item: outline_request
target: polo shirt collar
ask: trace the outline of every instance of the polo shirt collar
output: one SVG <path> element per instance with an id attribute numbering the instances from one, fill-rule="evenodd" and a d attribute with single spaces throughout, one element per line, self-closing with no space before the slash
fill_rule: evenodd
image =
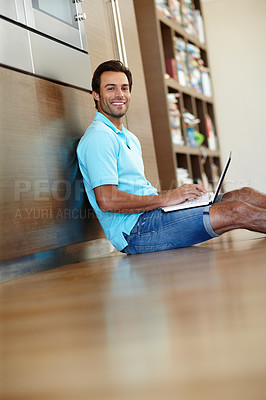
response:
<path id="1" fill-rule="evenodd" d="M 124 139 L 126 143 L 127 146 L 130 147 L 129 140 L 129 139 L 126 133 L 126 130 L 122 124 L 122 129 L 120 130 L 117 128 L 115 126 L 105 115 L 97 111 L 95 116 L 95 120 L 100 121 L 102 122 L 113 130 L 116 134 L 121 134 Z"/>
<path id="2" fill-rule="evenodd" d="M 106 116 L 101 113 L 97 111 L 96 113 L 95 120 L 101 121 L 102 122 L 112 129 L 115 133 L 119 133 L 121 132 L 125 133 L 125 129 L 123 125 L 121 131 L 117 128 L 115 126 Z"/>

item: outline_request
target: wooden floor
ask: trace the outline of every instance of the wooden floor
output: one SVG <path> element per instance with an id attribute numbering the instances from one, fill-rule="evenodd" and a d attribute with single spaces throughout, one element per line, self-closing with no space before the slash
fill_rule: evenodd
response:
<path id="1" fill-rule="evenodd" d="M 63 267 L 0 285 L 1 307 L 0 345 L 1 369 L 0 396 L 2 400 L 171 400 L 266 400 L 266 236 L 244 231 L 238 231 L 213 240 L 206 244 L 185 249 L 128 257 L 119 253 L 103 258 Z"/>

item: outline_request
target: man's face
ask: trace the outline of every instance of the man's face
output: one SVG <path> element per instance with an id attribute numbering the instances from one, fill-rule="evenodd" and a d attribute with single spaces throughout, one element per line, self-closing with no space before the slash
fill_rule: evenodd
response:
<path id="1" fill-rule="evenodd" d="M 110 119 L 123 117 L 126 113 L 128 109 L 130 101 L 130 95 L 128 79 L 125 73 L 121 72 L 106 71 L 101 74 L 100 95 L 94 92 L 94 97 L 98 102 L 98 110 L 104 114 Z"/>

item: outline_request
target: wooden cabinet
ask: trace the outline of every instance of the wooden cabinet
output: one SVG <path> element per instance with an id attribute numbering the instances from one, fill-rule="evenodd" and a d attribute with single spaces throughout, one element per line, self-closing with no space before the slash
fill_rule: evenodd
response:
<path id="1" fill-rule="evenodd" d="M 207 48 L 204 39 L 203 25 L 197 30 L 196 19 L 202 23 L 199 0 L 192 1 L 189 7 L 189 1 L 177 1 L 134 0 L 135 9 L 147 89 L 150 112 L 161 188 L 166 189 L 175 187 L 185 182 L 201 182 L 211 190 L 215 185 L 220 169 L 220 163 L 219 148 L 215 120 L 214 104 L 211 85 L 210 72 L 208 67 Z M 174 15 L 172 7 L 176 6 L 180 7 L 180 16 Z"/>

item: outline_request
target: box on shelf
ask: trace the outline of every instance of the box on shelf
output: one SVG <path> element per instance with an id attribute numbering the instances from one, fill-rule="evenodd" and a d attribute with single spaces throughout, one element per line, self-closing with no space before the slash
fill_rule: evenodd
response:
<path id="1" fill-rule="evenodd" d="M 196 29 L 197 33 L 198 40 L 203 44 L 205 43 L 205 39 L 204 26 L 202 17 L 200 12 L 201 11 L 196 9 L 194 12 L 195 20 Z"/>
<path id="2" fill-rule="evenodd" d="M 187 66 L 187 56 L 185 40 L 184 39 L 180 37 L 174 36 L 174 41 L 175 55 L 177 70 L 178 82 L 183 86 L 188 86 L 189 82 L 189 74 Z"/>
<path id="3" fill-rule="evenodd" d="M 174 21 L 181 25 L 182 21 L 181 12 L 181 5 L 179 0 L 168 0 L 168 4 L 171 17 Z"/>
<path id="4" fill-rule="evenodd" d="M 178 101 L 179 93 L 168 93 L 167 96 L 169 113 L 170 117 L 171 127 L 172 140 L 174 144 L 179 145 L 184 145 L 184 140 L 182 135 L 181 122 L 181 117 L 178 105 Z"/>
<path id="5" fill-rule="evenodd" d="M 187 111 L 186 110 L 183 114 L 183 119 L 185 124 L 187 141 L 188 146 L 195 147 L 197 147 L 201 145 L 204 141 L 205 137 L 196 129 L 196 125 L 200 123 L 200 119 L 197 118 L 192 114 Z"/>
<path id="6" fill-rule="evenodd" d="M 202 93 L 203 89 L 202 88 L 202 78 L 201 69 L 200 69 L 203 63 L 203 61 L 201 58 L 201 53 L 200 49 L 196 46 L 188 42 L 187 47 L 188 55 L 187 59 L 188 63 L 189 77 L 190 86 L 199 92 Z"/>
<path id="7" fill-rule="evenodd" d="M 170 77 L 178 82 L 177 67 L 175 58 L 170 58 L 165 60 L 166 72 Z"/>
<path id="8" fill-rule="evenodd" d="M 209 69 L 204 64 L 202 57 L 200 48 L 193 44 L 189 42 L 187 44 L 183 38 L 175 35 L 173 39 L 174 45 L 175 59 L 170 58 L 165 60 L 166 70 L 169 76 L 178 81 L 181 86 L 183 86 L 195 89 L 198 93 L 202 93 L 208 97 L 212 97 L 212 86 L 211 82 Z"/>
<path id="9" fill-rule="evenodd" d="M 208 97 L 212 97 L 213 94 L 212 89 L 211 81 L 210 76 L 209 69 L 207 68 L 203 65 L 201 65 L 200 68 L 201 73 L 202 87 L 204 95 Z"/>
<path id="10" fill-rule="evenodd" d="M 209 114 L 206 114 L 205 116 L 205 120 L 207 135 L 208 146 L 210 150 L 214 150 L 212 151 L 218 150 L 218 143 L 213 122 Z"/>
<path id="11" fill-rule="evenodd" d="M 181 4 L 182 22 L 182 26 L 185 31 L 190 35 L 194 37 L 197 37 L 197 33 L 195 21 L 194 12 L 194 6 L 191 0 L 181 0 Z"/>
<path id="12" fill-rule="evenodd" d="M 167 0 L 156 0 L 156 9 L 163 15 L 167 18 L 171 18 L 171 15 L 167 4 Z"/>

